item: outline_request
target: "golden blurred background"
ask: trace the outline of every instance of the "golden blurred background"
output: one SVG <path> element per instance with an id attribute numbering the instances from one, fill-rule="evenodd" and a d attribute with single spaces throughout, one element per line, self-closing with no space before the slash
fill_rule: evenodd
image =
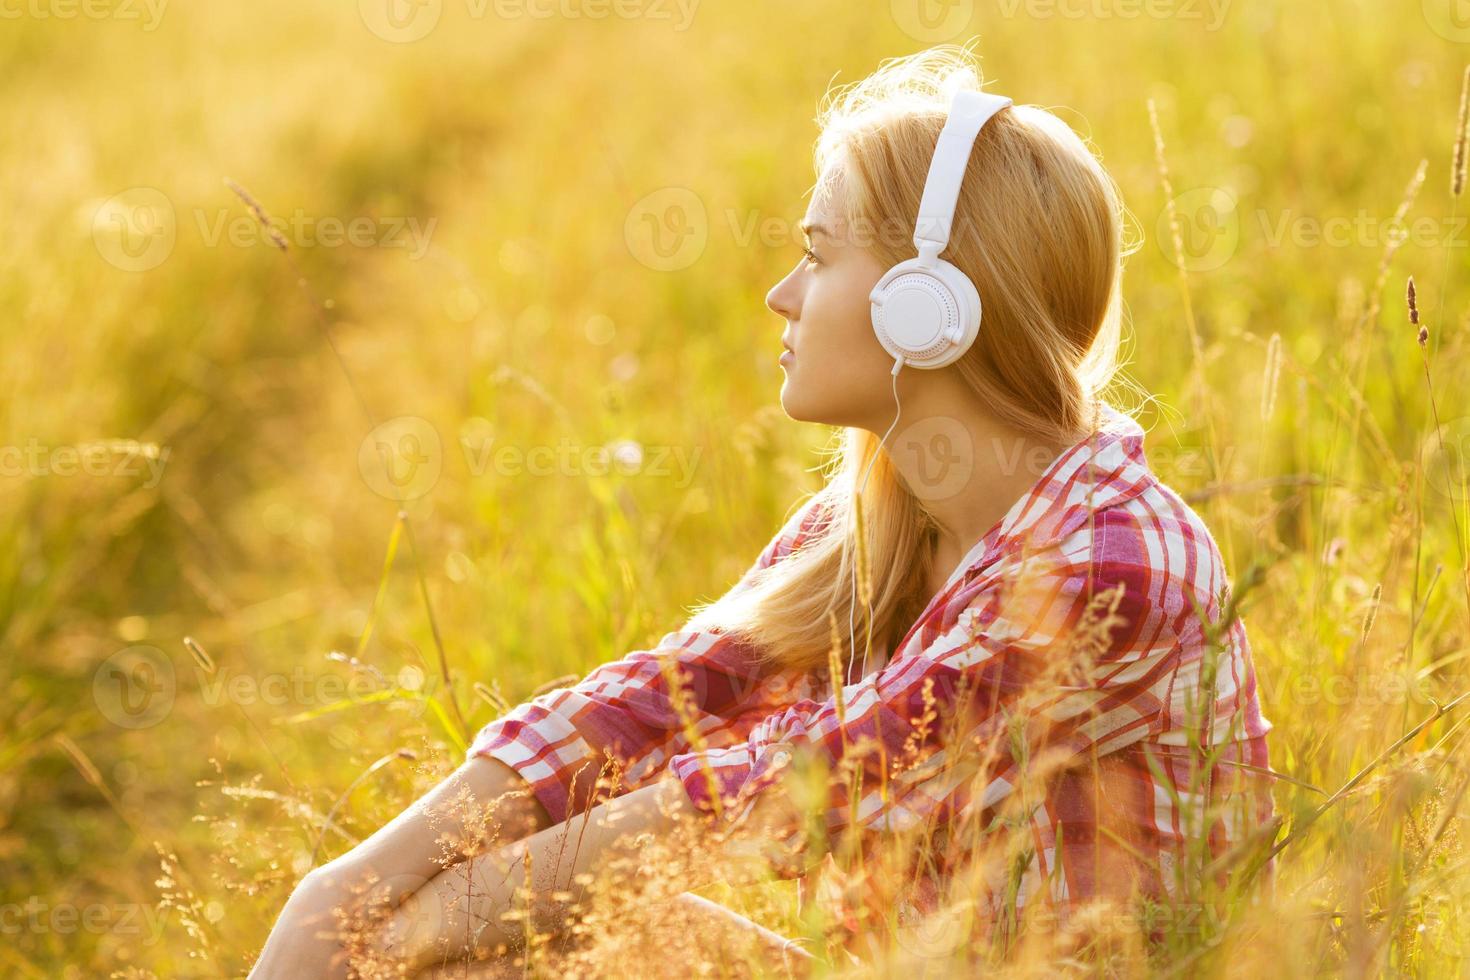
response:
<path id="1" fill-rule="evenodd" d="M 976 36 L 990 87 L 1054 110 L 1089 138 L 1122 188 L 1143 245 L 1127 267 L 1127 381 L 1117 402 L 1140 411 L 1154 468 L 1208 518 L 1236 577 L 1258 564 L 1266 575 L 1247 612 L 1288 835 L 1274 906 L 1253 911 L 1178 969 L 1457 972 L 1466 953 L 1458 812 L 1466 778 L 1458 707 L 1395 748 L 1396 740 L 1466 689 L 1470 587 L 1466 582 L 1466 208 L 1450 182 L 1470 28 L 1450 1 L 1010 0 L 701 3 L 697 0 L 261 0 L 248 4 L 138 0 L 0 0 L 4 349 L 0 370 L 0 971 L 17 977 L 243 974 L 297 874 L 377 827 L 460 760 L 466 734 L 543 685 L 651 643 L 733 582 L 818 476 L 830 430 L 787 420 L 778 402 L 781 321 L 763 297 L 798 257 L 818 98 L 895 56 Z M 790 890 L 781 885 L 720 896 L 778 929 L 793 916 Z M 1429 335 L 1421 349 L 1403 307 L 1410 274 Z M 248 200 L 276 221 L 265 233 Z"/>

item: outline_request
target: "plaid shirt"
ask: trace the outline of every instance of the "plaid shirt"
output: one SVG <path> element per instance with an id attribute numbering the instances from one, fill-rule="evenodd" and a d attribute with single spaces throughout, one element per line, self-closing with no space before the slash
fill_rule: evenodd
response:
<path id="1" fill-rule="evenodd" d="M 886 660 L 843 689 L 844 725 L 828 677 L 757 669 L 749 646 L 716 630 L 671 631 L 655 646 L 598 667 L 575 685 L 535 697 L 482 728 L 468 751 L 497 758 L 520 772 L 555 823 L 606 797 L 595 778 L 607 754 L 625 766 L 621 793 L 673 772 L 700 811 L 716 812 L 710 786 L 718 787 L 723 821 L 742 821 L 796 752 L 814 754 L 834 773 L 843 764 L 857 770 L 859 794 L 853 801 L 843 780 L 834 780 L 825 823 L 834 834 L 855 821 L 867 832 L 980 816 L 986 826 L 1026 772 L 1058 763 L 1023 823 L 1033 852 L 1017 882 L 994 881 L 981 907 L 998 916 L 1002 899 L 1019 909 L 1035 894 L 1065 914 L 1075 903 L 1132 885 L 1160 898 L 1174 894 L 1187 844 L 1206 835 L 1209 854 L 1218 857 L 1274 816 L 1269 777 L 1232 764 L 1269 769 L 1266 732 L 1245 625 L 1237 618 L 1219 638 L 1212 659 L 1199 613 L 1215 624 L 1231 591 L 1216 543 L 1198 515 L 1147 469 L 1141 428 L 1132 418 L 1106 405 L 1098 432 L 1066 449 L 970 552 Z M 829 526 L 830 510 L 816 494 L 787 521 L 735 588 Z M 1200 817 L 1201 793 L 1189 791 L 1195 743 L 1221 749 L 1210 775 L 1210 800 L 1223 806 L 1206 833 Z M 660 661 L 667 657 L 680 666 L 701 748 L 694 748 L 675 709 Z M 904 912 L 932 912 L 954 849 L 945 847 L 941 866 L 904 899 Z M 859 886 L 849 928 L 858 933 L 857 906 L 883 913 L 870 888 Z M 1207 659 L 1215 663 L 1211 705 Z"/>

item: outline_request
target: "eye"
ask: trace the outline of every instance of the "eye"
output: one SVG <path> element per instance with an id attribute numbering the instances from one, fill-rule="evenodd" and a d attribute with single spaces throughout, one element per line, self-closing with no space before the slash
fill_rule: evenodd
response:
<path id="1" fill-rule="evenodd" d="M 807 260 L 815 265 L 820 264 L 820 260 L 810 248 L 804 246 L 802 251 Z"/>

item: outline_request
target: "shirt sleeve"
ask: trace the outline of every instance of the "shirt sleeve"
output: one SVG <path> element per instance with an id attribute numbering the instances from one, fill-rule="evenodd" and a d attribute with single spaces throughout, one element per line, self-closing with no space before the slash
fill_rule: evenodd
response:
<path id="1" fill-rule="evenodd" d="M 628 791 L 662 770 L 669 757 L 689 749 L 691 743 L 664 673 L 670 659 L 685 693 L 683 710 L 706 747 L 732 743 L 732 722 L 780 694 L 782 704 L 810 688 L 762 668 L 749 645 L 716 629 L 700 630 L 686 627 L 664 635 L 652 649 L 634 651 L 594 669 L 574 685 L 533 697 L 481 728 L 466 754 L 496 758 L 520 773 L 555 825 L 604 798 Z M 819 493 L 801 503 L 730 591 L 748 589 L 755 574 L 789 556 L 828 512 Z M 616 787 L 598 781 L 609 756 L 624 770 Z"/>
<path id="2" fill-rule="evenodd" d="M 1167 677 L 1177 665 L 1178 645 L 1171 635 L 1179 617 L 1165 614 L 1153 599 L 1161 577 L 1129 546 L 1113 552 L 1117 558 L 1094 558 L 1083 531 L 1043 552 L 1012 563 L 1002 582 L 985 572 L 965 584 L 886 666 L 841 689 L 843 722 L 836 696 L 798 701 L 759 724 L 745 743 L 674 756 L 669 763 L 697 808 L 733 825 L 743 820 L 798 751 L 815 757 L 831 773 L 847 770 L 848 778 L 831 780 L 825 826 L 834 833 L 854 823 L 865 829 L 903 829 L 931 816 L 939 807 L 958 808 L 979 788 L 981 806 L 991 806 L 1009 794 L 1025 769 L 1039 765 L 1044 754 L 1055 764 L 1094 751 L 1106 755 L 1142 738 L 1160 721 L 1167 698 Z M 855 769 L 859 796 L 849 795 Z"/>

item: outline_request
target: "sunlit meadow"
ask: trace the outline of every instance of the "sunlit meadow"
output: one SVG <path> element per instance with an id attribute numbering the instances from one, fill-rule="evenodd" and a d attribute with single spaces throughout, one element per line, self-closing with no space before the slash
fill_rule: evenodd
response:
<path id="1" fill-rule="evenodd" d="M 1166 975 L 1459 974 L 1470 953 L 1462 846 L 1470 609 L 1466 561 L 1470 276 L 1461 98 L 1470 34 L 1451 1 L 1001 0 L 766 3 L 639 2 L 0 0 L 0 255 L 5 341 L 0 380 L 0 972 L 14 976 L 242 976 L 298 876 L 373 831 L 457 764 L 468 736 L 509 705 L 653 641 L 735 581 L 801 495 L 817 486 L 829 430 L 788 421 L 779 408 L 781 322 L 763 296 L 796 259 L 818 97 L 896 55 L 973 37 L 995 90 L 1057 111 L 1091 141 L 1125 192 L 1140 247 L 1127 266 L 1127 369 L 1114 397 L 1147 428 L 1149 461 L 1210 522 L 1238 586 L 1274 741 L 1276 886 L 1229 892 L 1217 920 L 1190 923 L 1150 951 L 1115 914 L 1072 968 Z M 603 893 L 579 959 L 562 961 L 533 937 L 526 967 L 542 975 L 630 971 L 635 903 Z M 862 967 L 814 941 L 821 972 L 942 973 L 974 943 L 938 930 L 898 944 Z M 821 937 L 820 915 L 798 919 L 790 880 L 700 889 L 787 936 Z M 1061 954 L 1040 940 L 1007 952 L 1008 969 L 1052 973 Z M 638 972 L 698 970 L 698 944 Z"/>

